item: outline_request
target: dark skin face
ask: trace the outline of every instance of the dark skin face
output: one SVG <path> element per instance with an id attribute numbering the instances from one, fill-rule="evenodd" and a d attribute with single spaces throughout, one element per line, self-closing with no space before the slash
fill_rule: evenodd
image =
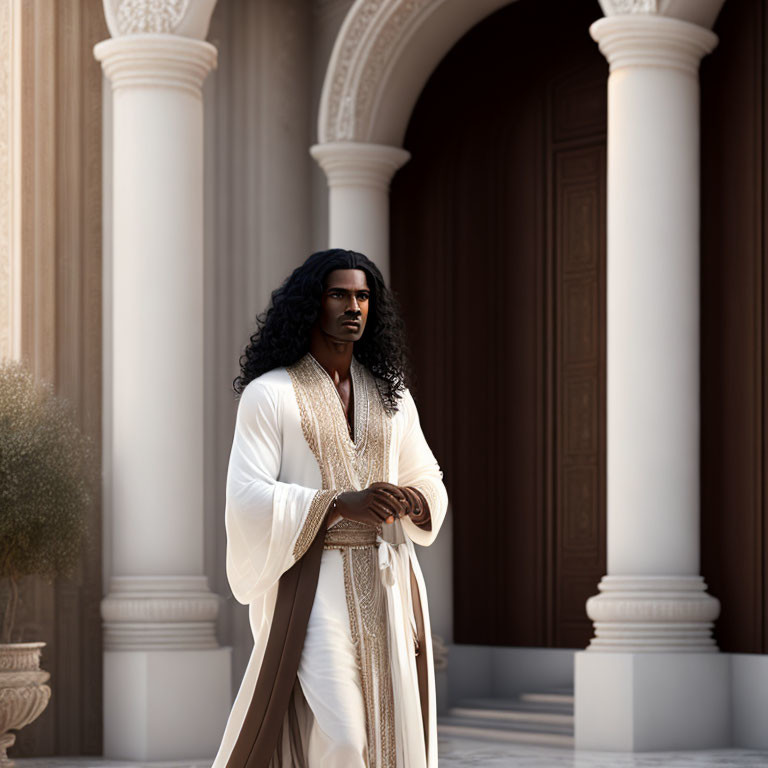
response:
<path id="1" fill-rule="evenodd" d="M 371 292 L 364 271 L 357 269 L 338 269 L 330 272 L 326 277 L 319 316 L 311 331 L 309 351 L 330 375 L 340 396 L 349 424 L 354 422 L 350 369 L 354 342 L 362 337 L 367 322 Z M 341 495 L 339 507 L 341 516 L 373 524 L 384 522 L 391 523 L 395 516 L 402 516 L 408 508 L 408 498 L 397 485 L 379 482 L 367 489 L 357 492 L 348 492 Z M 339 517 L 335 514 L 329 521 L 331 525 Z M 353 326 L 349 321 L 357 321 Z"/>
<path id="2" fill-rule="evenodd" d="M 362 338 L 368 315 L 370 292 L 365 272 L 358 269 L 338 269 L 330 272 L 326 277 L 319 316 L 311 331 L 310 342 L 310 352 L 332 377 L 349 416 L 350 395 L 351 389 L 350 368 L 354 342 Z M 357 325 L 343 324 L 355 320 Z"/>

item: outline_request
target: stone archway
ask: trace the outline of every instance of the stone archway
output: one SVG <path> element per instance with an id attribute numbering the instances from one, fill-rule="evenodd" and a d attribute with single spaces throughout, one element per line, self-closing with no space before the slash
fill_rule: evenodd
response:
<path id="1" fill-rule="evenodd" d="M 439 61 L 461 36 L 475 24 L 511 0 L 477 0 L 469 3 L 464 0 L 357 0 L 348 13 L 338 35 L 325 77 L 318 118 L 318 143 L 310 150 L 328 176 L 330 200 L 330 243 L 363 250 L 370 255 L 388 279 L 389 182 L 395 172 L 410 157 L 401 144 L 412 109 L 423 86 Z"/>
<path id="2" fill-rule="evenodd" d="M 699 249 L 698 68 L 701 57 L 713 49 L 718 39 L 710 30 L 724 0 L 599 0 L 606 17 L 593 23 L 589 31 L 610 63 L 608 133 L 608 327 L 607 363 L 608 369 L 608 572 L 600 584 L 601 594 L 588 600 L 587 611 L 597 628 L 589 650 L 576 655 L 576 746 L 625 750 L 705 747 L 726 744 L 729 712 L 721 705 L 728 684 L 723 659 L 716 652 L 710 629 L 719 609 L 699 574 L 699 489 L 698 259 Z M 318 142 L 310 151 L 328 175 L 331 245 L 365 250 L 389 277 L 389 183 L 393 173 L 410 158 L 400 145 L 416 97 L 440 58 L 473 24 L 505 4 L 507 0 L 356 0 L 340 30 L 326 75 L 319 113 Z M 672 669 L 679 698 L 665 698 L 664 685 Z M 645 728 L 646 713 L 652 713 L 658 728 Z M 663 446 L 666 463 L 659 463 L 659 446 Z M 644 684 L 652 676 L 659 685 Z"/>
<path id="3" fill-rule="evenodd" d="M 326 173 L 329 185 L 330 245 L 357 248 L 373 258 L 389 283 L 389 187 L 392 176 L 411 156 L 401 147 L 411 114 L 425 83 L 448 51 L 477 23 L 513 0 L 481 0 L 469 3 L 463 0 L 358 0 L 348 12 L 336 40 L 325 77 L 318 117 L 318 143 L 310 150 Z M 450 586 L 452 561 L 449 531 L 444 531 L 442 541 L 421 562 L 427 576 Z M 431 607 L 435 653 L 439 657 L 443 636 L 449 636 L 452 617 L 450 593 Z"/>
<path id="4" fill-rule="evenodd" d="M 340 30 L 330 59 L 322 93 L 318 121 L 318 139 L 320 144 L 335 142 L 360 142 L 400 147 L 415 102 L 426 81 L 440 60 L 471 27 L 494 11 L 515 0 L 480 0 L 470 3 L 460 0 L 398 0 L 394 2 L 379 0 L 358 0 L 350 10 Z"/>

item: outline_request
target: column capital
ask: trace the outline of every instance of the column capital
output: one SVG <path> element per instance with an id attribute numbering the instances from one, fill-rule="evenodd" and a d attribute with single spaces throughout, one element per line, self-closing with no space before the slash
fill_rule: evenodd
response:
<path id="1" fill-rule="evenodd" d="M 378 188 L 386 191 L 394 174 L 410 157 L 410 152 L 400 147 L 359 142 L 330 142 L 312 146 L 309 151 L 325 172 L 330 188 L 348 186 L 361 186 Z"/>
<path id="2" fill-rule="evenodd" d="M 657 67 L 681 70 L 689 74 L 696 75 L 702 57 L 714 49 L 718 41 L 717 35 L 708 29 L 688 21 L 651 14 L 630 13 L 607 16 L 594 22 L 588 30 L 609 63 L 611 72 L 627 67 Z"/>
<path id="3" fill-rule="evenodd" d="M 206 38 L 211 16 L 217 0 L 103 0 L 103 4 L 107 25 L 113 38 L 129 35 L 151 33 L 174 34 L 200 40 Z"/>
<path id="4" fill-rule="evenodd" d="M 638 14 L 653 15 L 684 20 L 708 28 L 712 27 L 725 0 L 599 0 L 600 5 L 606 17 L 617 15 Z"/>
<path id="5" fill-rule="evenodd" d="M 94 57 L 102 63 L 103 70 L 112 83 L 113 92 L 128 87 L 156 86 L 181 89 L 192 93 L 201 98 L 202 83 L 209 71 L 217 64 L 217 50 L 211 43 L 172 34 L 152 33 L 129 35 L 105 40 L 94 46 Z"/>

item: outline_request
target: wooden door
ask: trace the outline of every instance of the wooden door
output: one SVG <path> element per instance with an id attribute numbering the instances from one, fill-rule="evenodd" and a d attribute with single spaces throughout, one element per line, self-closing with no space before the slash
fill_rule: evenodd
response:
<path id="1" fill-rule="evenodd" d="M 766 66 L 768 54 L 768 1 L 744 0 L 725 3 L 713 29 L 720 39 L 717 48 L 701 62 L 702 167 L 701 286 L 701 493 L 702 573 L 711 593 L 721 600 L 722 612 L 715 626 L 715 637 L 722 651 L 746 653 L 768 653 L 768 497 L 766 493 L 768 418 L 768 284 L 767 188 L 768 184 Z"/>
<path id="2" fill-rule="evenodd" d="M 404 145 L 413 157 L 397 174 L 392 184 L 391 275 L 406 320 L 417 379 L 415 393 L 425 433 L 443 469 L 454 525 L 454 640 L 460 643 L 584 648 L 593 632 L 583 606 L 605 572 L 605 147 L 607 64 L 588 34 L 589 24 L 601 15 L 596 2 L 560 3 L 554 15 L 548 3 L 519 0 L 475 26 L 447 55 L 426 86 L 414 110 Z"/>

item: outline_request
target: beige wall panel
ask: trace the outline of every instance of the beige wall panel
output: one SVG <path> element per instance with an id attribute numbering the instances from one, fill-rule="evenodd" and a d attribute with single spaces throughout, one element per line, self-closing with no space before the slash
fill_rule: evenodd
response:
<path id="1" fill-rule="evenodd" d="M 17 253 L 21 302 L 18 320 L 4 335 L 20 337 L 19 354 L 37 376 L 53 383 L 58 394 L 68 400 L 81 427 L 94 439 L 99 456 L 101 437 L 101 71 L 91 52 L 94 44 L 108 36 L 100 0 L 14 0 L 19 95 L 16 197 L 18 230 Z M 101 753 L 101 678 L 102 650 L 99 605 L 101 597 L 101 503 L 97 497 L 89 513 L 93 545 L 85 547 L 76 576 L 51 585 L 29 578 L 24 585 L 21 624 L 25 639 L 46 640 L 42 666 L 51 672 L 52 700 L 42 717 L 20 732 L 14 756 Z"/>

